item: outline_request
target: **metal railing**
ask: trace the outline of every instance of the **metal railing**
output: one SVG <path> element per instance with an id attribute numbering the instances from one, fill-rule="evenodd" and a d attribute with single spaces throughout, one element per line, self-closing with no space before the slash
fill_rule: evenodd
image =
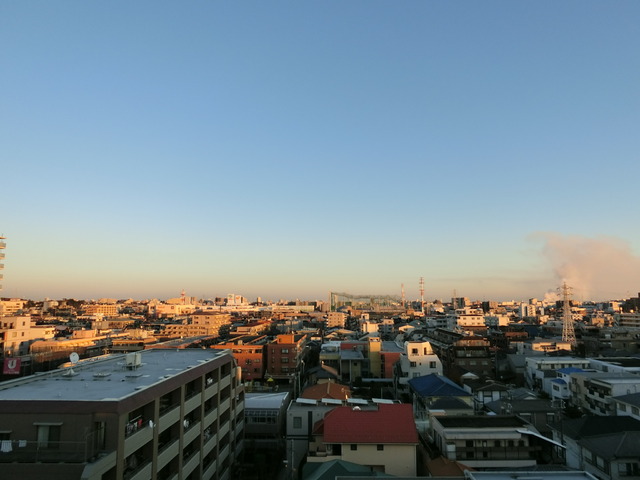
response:
<path id="1" fill-rule="evenodd" d="M 0 443 L 0 463 L 8 463 L 12 462 L 23 463 L 47 462 L 64 463 L 83 463 L 92 461 L 93 458 L 97 456 L 98 452 L 92 448 L 89 442 L 75 441 L 51 441 L 45 442 L 18 440 L 2 440 Z"/>

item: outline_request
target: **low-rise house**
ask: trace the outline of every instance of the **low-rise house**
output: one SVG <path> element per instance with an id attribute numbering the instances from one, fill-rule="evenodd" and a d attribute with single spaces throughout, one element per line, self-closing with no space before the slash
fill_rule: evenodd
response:
<path id="1" fill-rule="evenodd" d="M 627 417 L 616 417 L 590 416 L 577 419 L 567 419 L 552 425 L 554 440 L 563 444 L 566 450 L 565 459 L 566 466 L 573 469 L 585 470 L 603 480 L 628 480 L 640 478 L 640 421 Z"/>
<path id="2" fill-rule="evenodd" d="M 637 420 L 640 420 L 640 393 L 633 393 L 631 394 L 623 395 L 615 397 L 612 397 L 612 401 L 615 402 L 616 408 L 616 416 L 629 416 Z"/>
<path id="3" fill-rule="evenodd" d="M 418 435 L 415 427 L 411 404 L 381 404 L 376 407 L 338 407 L 326 414 L 325 418 L 314 426 L 313 439 L 310 445 L 307 462 L 323 462 L 339 459 L 370 467 L 377 471 L 398 476 L 415 476 L 417 472 L 417 459 Z"/>
<path id="4" fill-rule="evenodd" d="M 462 387 L 464 390 L 472 394 L 474 399 L 474 407 L 477 412 L 482 411 L 487 403 L 496 401 L 507 397 L 509 388 L 505 385 L 494 381 L 483 381 L 477 378 L 465 379 L 464 378 Z"/>
<path id="5" fill-rule="evenodd" d="M 549 425 L 557 420 L 560 414 L 558 407 L 554 406 L 550 400 L 546 399 L 526 399 L 522 400 L 510 398 L 503 398 L 503 399 L 487 403 L 486 408 L 487 412 L 498 415 L 516 415 L 528 423 L 534 426 L 537 431 L 543 435 L 551 438 L 552 432 Z"/>

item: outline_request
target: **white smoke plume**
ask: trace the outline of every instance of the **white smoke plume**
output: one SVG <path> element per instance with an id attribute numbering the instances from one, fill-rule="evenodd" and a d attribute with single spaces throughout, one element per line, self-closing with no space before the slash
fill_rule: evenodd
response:
<path id="1" fill-rule="evenodd" d="M 532 239 L 544 241 L 542 256 L 550 263 L 559 286 L 565 281 L 573 290 L 573 298 L 584 300 L 604 300 L 628 298 L 636 295 L 640 289 L 640 257 L 633 253 L 628 243 L 618 238 L 608 237 L 590 238 L 576 235 L 568 236 L 547 232 L 533 234 Z"/>

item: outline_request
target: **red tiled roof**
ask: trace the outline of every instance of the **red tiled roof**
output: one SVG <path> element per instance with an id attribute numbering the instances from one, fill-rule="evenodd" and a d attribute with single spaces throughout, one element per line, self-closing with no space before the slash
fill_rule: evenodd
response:
<path id="1" fill-rule="evenodd" d="M 327 382 L 329 383 L 317 384 L 307 388 L 306 388 L 300 396 L 302 398 L 320 400 L 323 398 L 336 399 L 345 400 L 351 396 L 351 390 L 348 386 Z"/>
<path id="2" fill-rule="evenodd" d="M 382 444 L 397 443 L 401 444 L 418 443 L 418 436 L 414 420 L 412 404 L 380 404 L 376 410 L 355 410 L 351 407 L 338 407 L 326 414 L 324 421 L 324 443 L 367 443 Z"/>

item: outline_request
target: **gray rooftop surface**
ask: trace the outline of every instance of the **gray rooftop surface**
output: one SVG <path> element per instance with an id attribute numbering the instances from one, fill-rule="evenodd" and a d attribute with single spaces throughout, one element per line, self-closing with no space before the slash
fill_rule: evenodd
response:
<path id="1" fill-rule="evenodd" d="M 0 402 L 7 400 L 49 400 L 94 401 L 120 399 L 135 393 L 139 390 L 160 382 L 169 377 L 227 354 L 225 350 L 201 349 L 153 349 L 141 351 L 141 365 L 136 368 L 129 368 L 126 364 L 126 355 L 107 355 L 81 361 L 73 366 L 0 383 Z"/>

